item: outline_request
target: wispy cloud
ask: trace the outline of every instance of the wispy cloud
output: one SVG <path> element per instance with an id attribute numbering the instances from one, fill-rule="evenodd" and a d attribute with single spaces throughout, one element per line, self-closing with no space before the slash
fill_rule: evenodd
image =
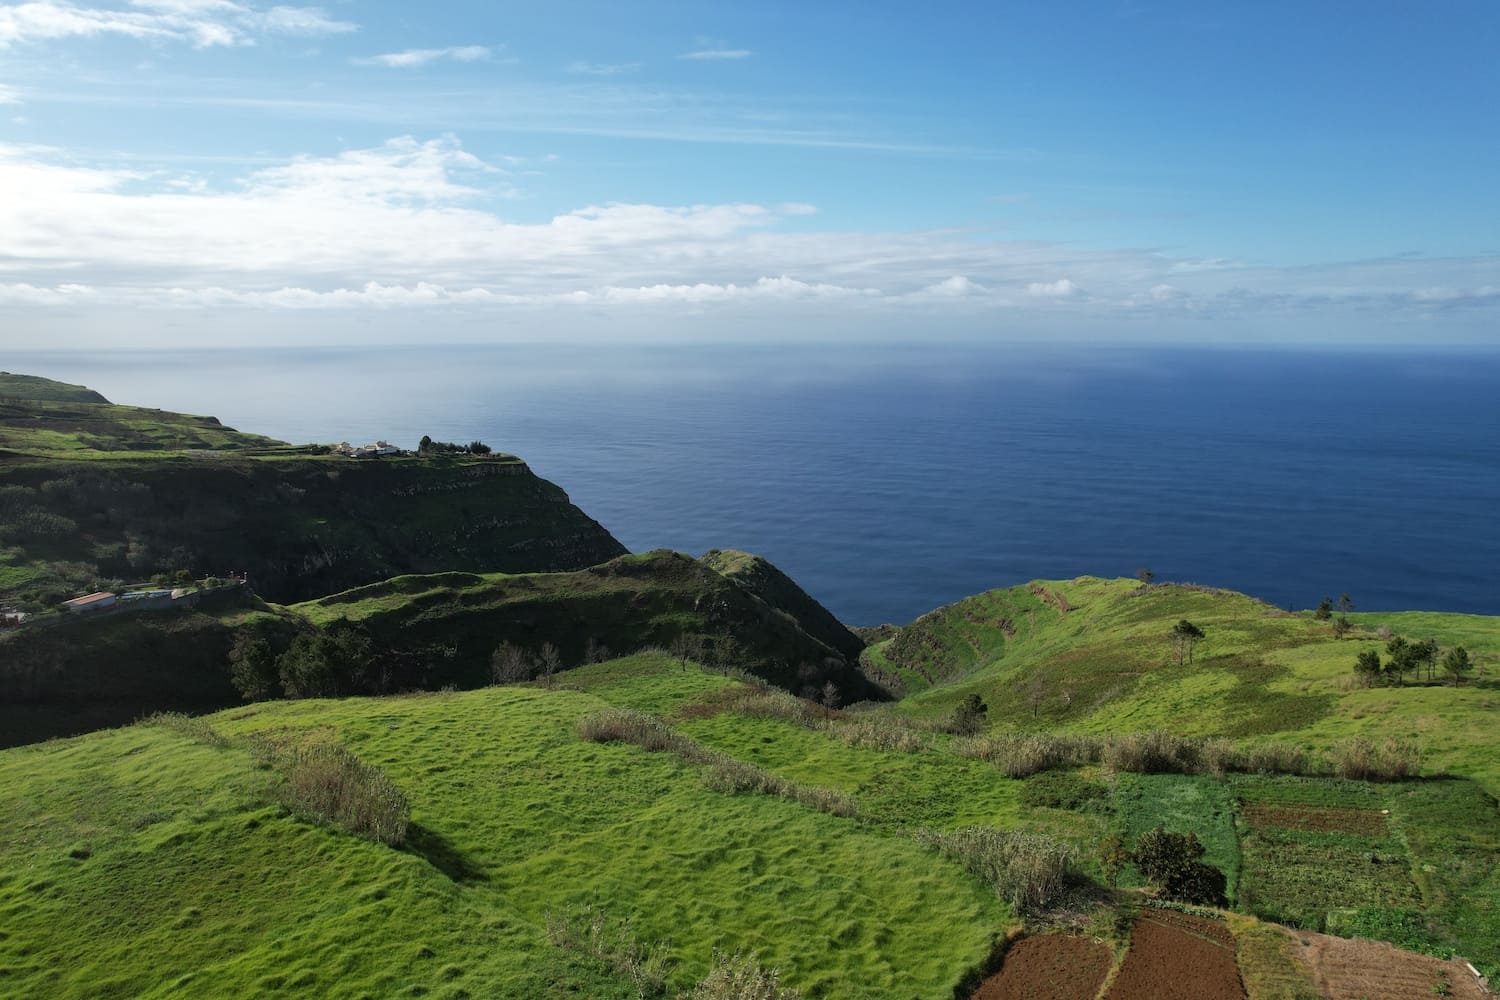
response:
<path id="1" fill-rule="evenodd" d="M 567 72 L 576 74 L 605 77 L 638 72 L 644 64 L 638 62 L 621 63 L 615 64 L 593 63 L 585 61 L 574 61 L 566 67 Z"/>
<path id="2" fill-rule="evenodd" d="M 13 105 L 21 103 L 21 94 L 20 89 L 0 83 L 0 105 Z"/>
<path id="3" fill-rule="evenodd" d="M 751 50 L 732 47 L 724 41 L 700 37 L 696 41 L 693 49 L 678 56 L 679 59 L 692 60 L 737 60 L 747 58 L 754 54 Z"/>
<path id="4" fill-rule="evenodd" d="M 355 64 L 399 68 L 417 68 L 439 60 L 449 60 L 459 62 L 476 62 L 490 59 L 493 51 L 489 46 L 469 45 L 440 48 L 413 49 L 352 59 Z"/>
<path id="5" fill-rule="evenodd" d="M 258 8 L 226 0 L 131 0 L 129 9 L 80 6 L 58 0 L 35 0 L 25 3 L 0 6 L 0 50 L 19 43 L 33 43 L 80 37 L 117 36 L 155 42 L 181 42 L 200 48 L 253 44 L 260 35 L 318 36 L 356 31 L 357 24 L 330 18 L 322 8 L 281 6 Z"/>

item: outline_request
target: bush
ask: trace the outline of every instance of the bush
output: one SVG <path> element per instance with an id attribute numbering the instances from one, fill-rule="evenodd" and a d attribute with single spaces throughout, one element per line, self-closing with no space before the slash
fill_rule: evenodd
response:
<path id="1" fill-rule="evenodd" d="M 1035 912 L 1043 909 L 1056 898 L 1075 875 L 1072 848 L 1046 836 L 974 826 L 949 832 L 924 829 L 916 833 L 916 840 L 959 861 L 968 871 L 987 882 L 999 896 L 1020 912 Z"/>
<path id="2" fill-rule="evenodd" d="M 1101 746 L 1097 738 L 1062 734 L 1032 733 L 973 738 L 960 743 L 957 748 L 961 755 L 986 761 L 993 764 L 1009 777 L 1022 778 L 1056 768 L 1078 766 L 1098 760 Z"/>
<path id="3" fill-rule="evenodd" d="M 1077 810 L 1107 804 L 1109 791 L 1104 783 L 1085 779 L 1068 772 L 1043 772 L 1026 780 L 1021 790 L 1020 801 L 1027 806 Z"/>
<path id="4" fill-rule="evenodd" d="M 1166 832 L 1160 825 L 1140 836 L 1133 858 L 1148 883 L 1158 888 L 1163 897 L 1191 904 L 1210 905 L 1223 905 L 1225 900 L 1226 877 L 1221 871 L 1200 861 L 1206 851 L 1195 834 Z"/>
<path id="5" fill-rule="evenodd" d="M 825 720 L 825 727 L 848 745 L 875 750 L 914 753 L 926 750 L 930 744 L 930 737 L 907 720 L 894 716 L 883 715 L 865 717 L 838 723 Z"/>
<path id="6" fill-rule="evenodd" d="M 360 836 L 393 846 L 403 843 L 407 831 L 409 808 L 405 795 L 376 767 L 366 764 L 340 744 L 320 743 L 294 749 L 286 763 L 286 783 L 283 789 L 283 803 L 293 812 L 305 818 L 334 824 Z"/>

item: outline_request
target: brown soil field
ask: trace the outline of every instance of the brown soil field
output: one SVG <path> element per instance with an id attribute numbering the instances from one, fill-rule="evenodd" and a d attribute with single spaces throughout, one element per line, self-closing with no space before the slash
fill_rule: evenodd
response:
<path id="1" fill-rule="evenodd" d="M 1024 938 L 1011 947 L 1005 956 L 1001 971 L 983 982 L 970 1000 L 1094 1000 L 1112 964 L 1111 950 L 1099 941 L 1074 935 L 1047 934 Z"/>
<path id="2" fill-rule="evenodd" d="M 1437 996 L 1447 996 L 1461 1000 L 1482 1000 L 1489 995 L 1479 984 L 1461 961 L 1439 959 L 1403 950 L 1387 943 L 1361 939 L 1346 939 L 1321 934 L 1291 930 L 1293 954 L 1308 965 L 1323 996 L 1336 998 L 1355 997 L 1371 1000 L 1415 1000 Z"/>
<path id="3" fill-rule="evenodd" d="M 1364 809 L 1246 804 L 1241 813 L 1252 826 L 1273 826 L 1288 829 L 1325 832 L 1344 832 L 1377 838 L 1385 835 L 1387 817 L 1377 810 Z"/>
<path id="4" fill-rule="evenodd" d="M 1107 995 L 1107 1000 L 1245 1000 L 1246 996 L 1236 962 L 1234 941 L 1227 928 L 1221 921 L 1164 910 L 1144 910 L 1135 922 L 1125 960 Z"/>

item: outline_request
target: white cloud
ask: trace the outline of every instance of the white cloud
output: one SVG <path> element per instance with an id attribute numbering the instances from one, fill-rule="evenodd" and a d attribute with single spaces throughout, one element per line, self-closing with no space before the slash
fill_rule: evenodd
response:
<path id="1" fill-rule="evenodd" d="M 472 62 L 490 59 L 492 52 L 491 47 L 475 45 L 440 48 L 414 49 L 353 59 L 355 64 L 382 66 L 392 68 L 417 68 L 439 60 L 450 60 L 458 62 Z"/>
<path id="2" fill-rule="evenodd" d="M 708 316 L 786 335 L 802 320 L 810 331 L 889 322 L 909 331 L 917 314 L 923 328 L 1028 330 L 1048 323 L 1128 320 L 1140 326 L 1274 317 L 1277 331 L 1293 328 L 1284 319 L 1298 314 L 1319 330 L 1336 312 L 1360 318 L 1413 315 L 1475 326 L 1500 310 L 1494 258 L 1389 260 L 1286 269 L 1208 266 L 1147 251 L 1093 251 L 946 231 L 869 232 L 815 231 L 804 221 L 814 206 L 793 202 L 773 207 L 741 203 L 676 206 L 606 203 L 520 223 L 496 210 L 513 190 L 514 176 L 467 151 L 452 137 L 423 141 L 404 136 L 377 147 L 283 161 L 226 183 L 189 170 L 153 171 L 106 162 L 80 162 L 53 148 L 0 144 L 0 300 L 9 308 L 0 343 L 26 343 L 21 317 L 138 314 L 155 309 L 333 311 L 453 310 L 455 316 L 528 308 L 543 317 L 637 315 L 644 329 L 672 329 L 672 316 Z"/>
<path id="3" fill-rule="evenodd" d="M 131 0 L 129 9 L 79 6 L 59 0 L 38 0 L 0 6 L 0 50 L 19 43 L 111 35 L 156 42 L 182 42 L 199 48 L 253 44 L 258 35 L 325 35 L 358 30 L 353 23 L 331 19 L 321 8 L 281 6 L 257 8 L 226 0 Z"/>
<path id="4" fill-rule="evenodd" d="M 567 72 L 576 74 L 596 76 L 612 76 L 638 72 L 644 64 L 637 62 L 611 64 L 593 63 L 585 61 L 574 61 L 566 67 Z"/>
<path id="5" fill-rule="evenodd" d="M 751 50 L 741 49 L 704 49 L 681 54 L 677 58 L 687 60 L 736 60 L 748 58 L 753 54 Z"/>
<path id="6" fill-rule="evenodd" d="M 13 105 L 21 103 L 21 94 L 20 89 L 0 83 L 0 105 Z"/>
<path id="7" fill-rule="evenodd" d="M 1032 282 L 1027 285 L 1026 290 L 1030 296 L 1045 298 L 1067 298 L 1078 294 L 1082 290 L 1072 281 L 1066 278 L 1048 282 Z"/>

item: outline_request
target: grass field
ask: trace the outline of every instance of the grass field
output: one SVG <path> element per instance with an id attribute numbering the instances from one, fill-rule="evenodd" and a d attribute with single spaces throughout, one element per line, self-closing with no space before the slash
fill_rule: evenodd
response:
<path id="1" fill-rule="evenodd" d="M 576 719 L 606 703 L 601 694 L 665 709 L 723 679 L 658 669 L 632 680 L 628 661 L 621 674 L 589 691 L 510 689 L 384 699 L 263 704 L 209 718 L 228 746 L 205 746 L 169 728 L 138 726 L 0 754 L 0 979 L 12 995 L 133 996 L 170 987 L 177 995 L 218 996 L 292 987 L 330 996 L 401 995 L 430 987 L 434 995 L 624 995 L 605 972 L 550 946 L 543 931 L 547 913 L 591 905 L 626 917 L 641 940 L 664 942 L 678 988 L 703 975 L 714 948 L 750 950 L 812 996 L 843 996 L 841 984 L 859 983 L 868 996 L 944 997 L 1014 920 L 986 887 L 908 838 L 768 797 L 710 792 L 690 764 L 627 746 L 584 744 L 572 732 Z M 396 850 L 290 817 L 270 799 L 275 776 L 257 768 L 242 739 L 257 732 L 338 737 L 366 761 L 382 768 L 412 799 L 409 847 Z"/>

